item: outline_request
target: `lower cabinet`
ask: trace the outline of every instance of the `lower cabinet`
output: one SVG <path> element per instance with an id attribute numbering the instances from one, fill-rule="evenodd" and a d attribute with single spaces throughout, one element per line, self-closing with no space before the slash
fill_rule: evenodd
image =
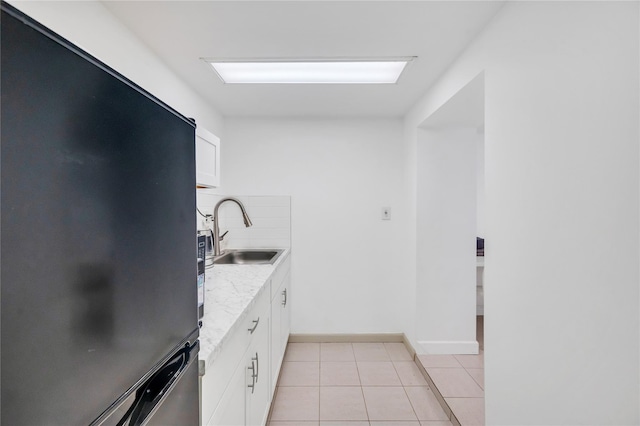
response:
<path id="1" fill-rule="evenodd" d="M 247 425 L 262 425 L 266 423 L 270 402 L 269 371 L 269 325 L 268 316 L 262 315 L 254 331 L 250 346 L 243 355 L 227 387 L 209 424 L 214 425 L 234 426 Z"/>
<path id="2" fill-rule="evenodd" d="M 281 338 L 280 345 L 281 343 L 280 363 L 281 365 L 283 359 L 289 338 L 290 333 L 291 317 L 291 310 L 290 306 L 291 294 L 291 280 L 290 273 L 287 273 L 283 287 L 283 292 L 284 298 L 280 326 Z"/>
<path id="3" fill-rule="evenodd" d="M 263 425 L 266 423 L 271 401 L 270 375 L 269 330 L 269 324 L 266 322 L 258 334 L 257 330 L 254 338 L 245 358 L 245 362 L 250 364 L 247 367 L 246 406 L 246 425 Z"/>
<path id="4" fill-rule="evenodd" d="M 209 426 L 238 426 L 242 425 L 263 426 L 266 422 L 289 335 L 290 323 L 290 262 L 288 256 L 272 275 L 267 287 L 255 301 L 254 306 L 238 328 L 228 339 L 214 362 L 206 367 L 206 373 L 201 379 L 201 404 L 202 424 Z"/>
<path id="5" fill-rule="evenodd" d="M 288 341 L 290 329 L 290 302 L 291 298 L 290 283 L 290 274 L 288 270 L 285 276 L 280 283 L 278 289 L 273 294 L 271 305 L 272 322 L 271 323 L 271 376 L 273 379 L 271 385 L 271 391 L 274 392 Z"/>
<path id="6" fill-rule="evenodd" d="M 212 418 L 206 423 L 210 425 L 241 426 L 245 425 L 245 420 L 246 416 L 245 409 L 246 379 L 245 363 L 243 362 L 237 368 L 230 381 L 228 386 L 225 391 Z"/>

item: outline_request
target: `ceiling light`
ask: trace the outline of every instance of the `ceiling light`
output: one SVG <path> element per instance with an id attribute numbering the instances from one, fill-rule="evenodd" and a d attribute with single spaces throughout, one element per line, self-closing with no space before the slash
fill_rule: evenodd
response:
<path id="1" fill-rule="evenodd" d="M 206 59 L 224 83 L 231 84 L 370 84 L 395 84 L 400 76 L 406 65 L 413 58 L 391 58 L 387 59 L 359 60 L 340 59 L 334 60 L 237 60 L 239 61 Z"/>

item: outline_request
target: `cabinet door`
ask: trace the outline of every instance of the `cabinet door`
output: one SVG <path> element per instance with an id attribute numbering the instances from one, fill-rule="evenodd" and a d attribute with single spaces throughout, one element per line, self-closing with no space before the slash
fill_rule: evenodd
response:
<path id="1" fill-rule="evenodd" d="M 248 352 L 248 357 L 249 367 L 248 383 L 251 387 L 247 386 L 246 391 L 247 410 L 246 425 L 253 426 L 261 426 L 265 424 L 269 410 L 271 393 L 270 380 L 270 364 L 269 341 L 270 329 L 269 316 L 265 315 L 266 320 L 264 324 L 261 322 L 253 334 L 252 342 Z M 252 374 L 256 377 L 252 378 Z"/>
<path id="2" fill-rule="evenodd" d="M 200 127 L 196 127 L 196 182 L 198 186 L 205 187 L 217 187 L 220 183 L 220 139 L 209 131 Z"/>
<path id="3" fill-rule="evenodd" d="M 245 408 L 245 397 L 247 386 L 248 371 L 246 363 L 242 362 L 237 368 L 231 379 L 229 385 L 225 391 L 216 410 L 207 425 L 210 426 L 244 426 L 246 417 Z"/>
<path id="4" fill-rule="evenodd" d="M 281 331 L 282 299 L 276 295 L 271 302 L 271 363 L 271 375 L 270 373 L 271 381 L 271 392 L 273 395 L 277 382 L 282 360 L 282 355 L 281 351 L 282 343 Z"/>
<path id="5" fill-rule="evenodd" d="M 292 298 L 291 289 L 291 276 L 289 270 L 283 282 L 281 294 L 282 298 L 280 324 L 280 342 L 281 358 L 284 354 L 290 333 L 291 315 L 291 296 Z"/>
<path id="6" fill-rule="evenodd" d="M 278 284 L 278 289 L 273 292 L 273 298 L 271 304 L 271 319 L 272 323 L 271 328 L 271 394 L 273 395 L 279 375 L 285 352 L 290 330 L 290 305 L 291 301 L 290 284 L 290 272 L 287 270 L 283 279 Z"/>

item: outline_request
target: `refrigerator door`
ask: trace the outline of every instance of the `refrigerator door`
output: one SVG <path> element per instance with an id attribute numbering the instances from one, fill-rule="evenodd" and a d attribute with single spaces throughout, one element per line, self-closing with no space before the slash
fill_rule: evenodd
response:
<path id="1" fill-rule="evenodd" d="M 1 423 L 8 425 L 74 425 L 91 423 L 123 394 L 144 380 L 197 331 L 195 188 L 195 125 L 111 69 L 2 2 L 0 50 L 1 70 L 1 252 Z"/>

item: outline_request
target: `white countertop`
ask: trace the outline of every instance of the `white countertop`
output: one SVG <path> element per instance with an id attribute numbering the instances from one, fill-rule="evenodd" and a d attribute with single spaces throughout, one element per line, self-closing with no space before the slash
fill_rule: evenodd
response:
<path id="1" fill-rule="evenodd" d="M 263 291 L 268 291 L 267 283 L 271 275 L 282 261 L 289 255 L 291 249 L 286 249 L 273 265 L 217 265 L 206 270 L 205 279 L 205 298 L 203 324 L 200 333 L 199 369 L 201 376 L 205 371 L 205 366 L 215 360 L 227 339 L 250 310 L 257 296 Z"/>

